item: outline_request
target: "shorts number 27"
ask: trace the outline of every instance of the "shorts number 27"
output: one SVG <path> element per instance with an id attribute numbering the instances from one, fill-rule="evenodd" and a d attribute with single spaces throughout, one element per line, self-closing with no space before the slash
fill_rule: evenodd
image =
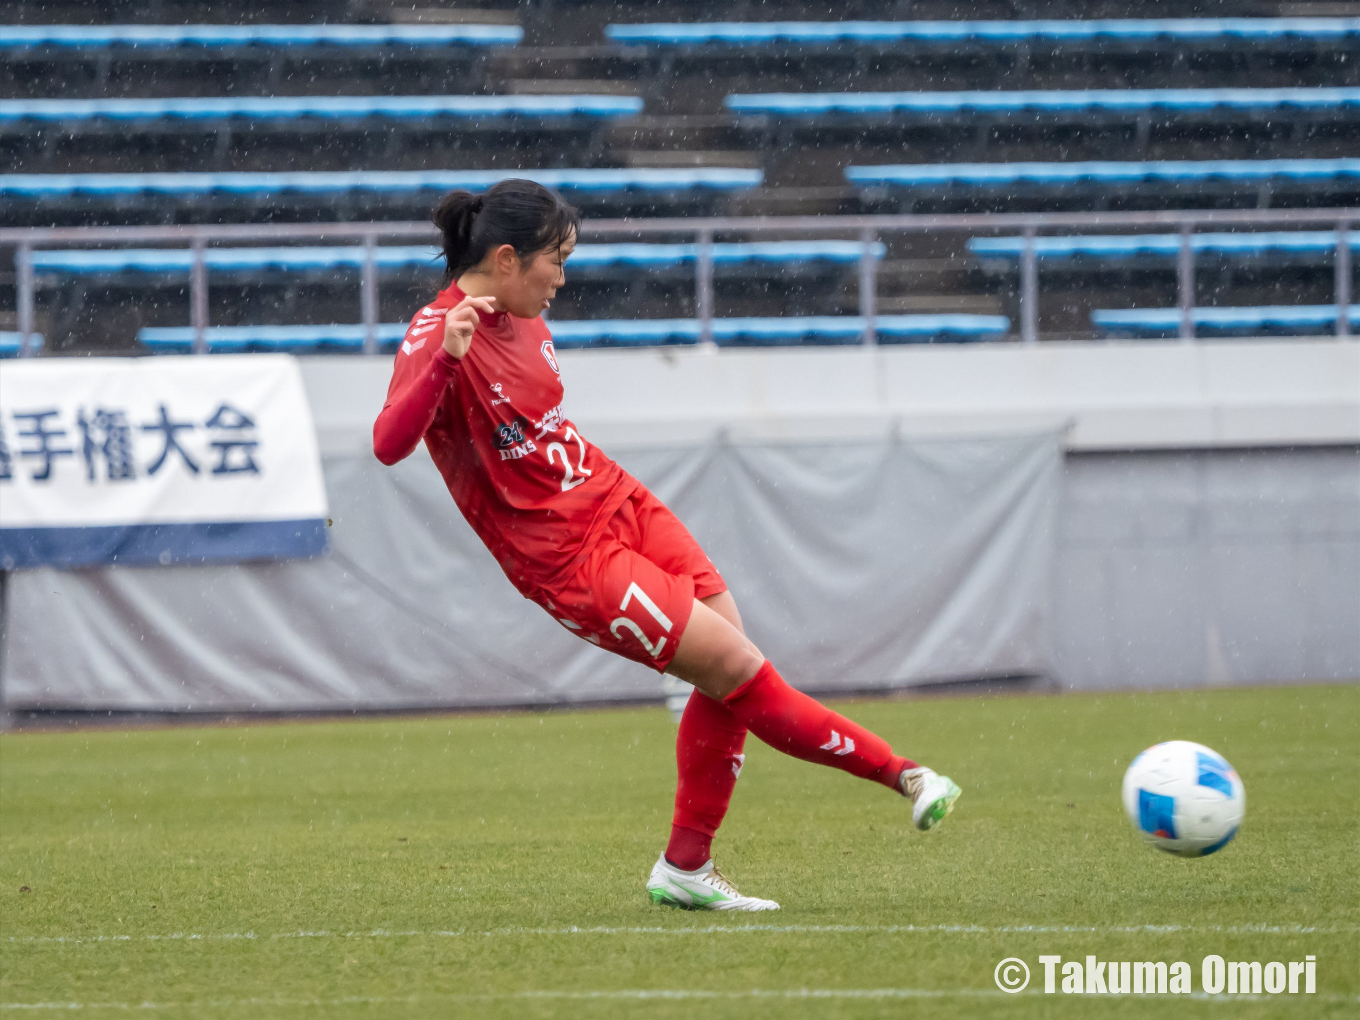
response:
<path id="1" fill-rule="evenodd" d="M 620 604 L 620 610 L 626 611 L 631 601 L 635 598 L 668 635 L 674 625 L 655 603 L 636 583 L 631 582 Z M 640 642 L 653 658 L 658 657 L 665 645 L 667 638 L 662 636 L 654 646 L 644 634 L 640 626 L 632 620 L 625 616 L 615 619 L 610 626 L 610 632 L 618 640 L 622 640 L 619 630 L 621 627 L 631 632 Z"/>

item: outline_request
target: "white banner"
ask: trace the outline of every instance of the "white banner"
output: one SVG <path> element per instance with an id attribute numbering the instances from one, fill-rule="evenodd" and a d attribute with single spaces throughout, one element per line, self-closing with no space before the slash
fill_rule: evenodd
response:
<path id="1" fill-rule="evenodd" d="M 316 556 L 325 550 L 326 498 L 314 426 L 296 361 L 288 355 L 250 355 L 125 358 L 45 358 L 0 363 L 0 567 L 7 569 L 45 565 L 73 567 L 113 563 L 200 563 Z"/>

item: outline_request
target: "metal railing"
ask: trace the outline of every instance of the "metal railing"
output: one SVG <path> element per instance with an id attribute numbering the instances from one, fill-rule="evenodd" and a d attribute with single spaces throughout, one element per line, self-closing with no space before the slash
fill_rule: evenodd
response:
<path id="1" fill-rule="evenodd" d="M 1127 212 L 753 217 L 712 217 L 588 220 L 582 225 L 581 237 L 689 236 L 698 244 L 694 290 L 702 343 L 713 344 L 714 296 L 713 245 L 718 234 L 763 235 L 837 235 L 858 240 L 862 247 L 858 276 L 860 317 L 865 321 L 864 344 L 876 343 L 878 259 L 874 247 L 884 234 L 1018 231 L 1024 240 L 1019 262 L 1019 340 L 1030 345 L 1038 341 L 1040 285 L 1036 240 L 1041 232 L 1152 228 L 1173 229 L 1181 236 L 1176 267 L 1180 339 L 1194 340 L 1195 255 L 1192 240 L 1197 227 L 1236 228 L 1330 226 L 1338 232 L 1333 271 L 1337 337 L 1349 336 L 1349 310 L 1352 304 L 1352 260 L 1348 232 L 1360 219 L 1360 208 Z M 208 305 L 207 245 L 216 243 L 322 241 L 359 241 L 366 253 L 361 267 L 360 310 L 367 352 L 377 351 L 378 277 L 375 256 L 380 241 L 437 239 L 435 228 L 425 222 L 25 228 L 0 228 L 0 246 L 14 247 L 17 324 L 23 354 L 33 354 L 35 295 L 33 251 L 55 245 L 121 245 L 154 242 L 188 246 L 193 253 L 190 277 L 190 303 L 195 352 L 207 351 Z"/>

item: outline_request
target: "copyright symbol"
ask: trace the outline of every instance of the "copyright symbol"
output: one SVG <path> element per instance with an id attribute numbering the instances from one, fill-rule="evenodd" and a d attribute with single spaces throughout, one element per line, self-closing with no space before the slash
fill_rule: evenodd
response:
<path id="1" fill-rule="evenodd" d="M 997 965 L 994 972 L 994 981 L 1000 990 L 1007 993 L 1018 993 L 1026 988 L 1030 979 L 1030 972 L 1026 962 L 1017 958 L 1005 958 Z"/>

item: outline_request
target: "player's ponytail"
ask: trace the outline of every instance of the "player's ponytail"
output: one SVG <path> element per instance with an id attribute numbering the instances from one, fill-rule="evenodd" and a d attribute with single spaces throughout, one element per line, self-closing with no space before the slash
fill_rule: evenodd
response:
<path id="1" fill-rule="evenodd" d="M 520 179 L 508 179 L 498 183 L 481 196 L 467 191 L 454 191 L 443 198 L 433 213 L 433 222 L 440 231 L 447 279 L 454 279 L 481 262 L 490 251 L 504 244 L 511 244 L 522 260 L 527 261 L 540 252 L 557 248 L 579 230 L 580 214 L 553 191 L 532 181 Z"/>

